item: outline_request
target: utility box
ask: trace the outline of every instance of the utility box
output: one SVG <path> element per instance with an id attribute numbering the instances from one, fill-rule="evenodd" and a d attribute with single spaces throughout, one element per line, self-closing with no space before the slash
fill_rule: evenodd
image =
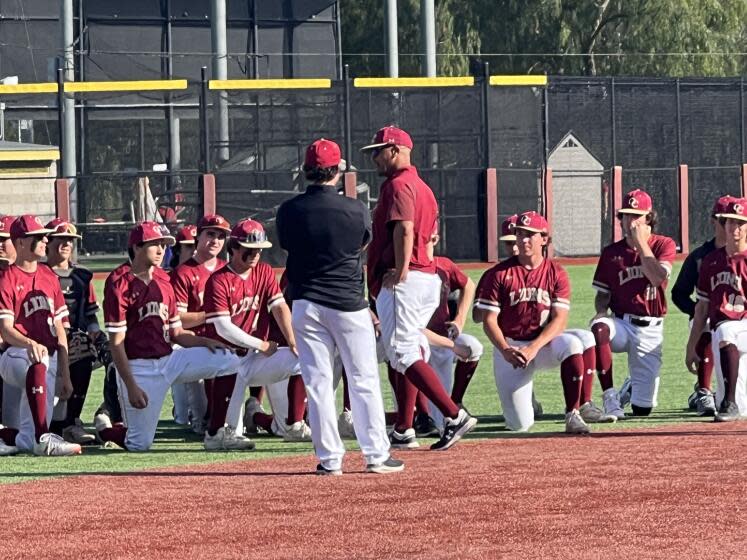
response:
<path id="1" fill-rule="evenodd" d="M 59 150 L 56 146 L 0 141 L 0 213 L 14 215 L 33 214 L 39 217 L 45 223 L 55 217 L 56 211 L 54 186 L 57 173 L 57 162 L 59 158 Z"/>

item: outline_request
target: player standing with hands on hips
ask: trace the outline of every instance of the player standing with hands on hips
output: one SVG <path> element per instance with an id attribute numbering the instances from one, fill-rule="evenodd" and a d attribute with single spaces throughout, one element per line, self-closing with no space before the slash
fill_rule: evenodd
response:
<path id="1" fill-rule="evenodd" d="M 617 212 L 625 238 L 603 248 L 593 280 L 593 286 L 597 292 L 595 303 L 596 314 L 590 324 L 596 341 L 598 378 L 602 387 L 605 413 L 624 419 L 621 396 L 630 402 L 635 416 L 648 416 L 657 403 L 660 370 L 662 361 L 663 321 L 667 308 L 665 292 L 676 250 L 675 242 L 670 238 L 653 233 L 657 220 L 651 198 L 646 192 L 636 189 L 625 195 L 623 206 Z M 612 352 L 624 352 L 628 354 L 629 379 L 618 394 L 613 385 Z"/>
<path id="2" fill-rule="evenodd" d="M 412 141 L 408 133 L 396 127 L 389 126 L 379 130 L 370 145 L 364 147 L 361 151 L 369 152 L 379 174 L 385 177 L 373 215 L 373 239 L 368 251 L 368 267 L 369 291 L 376 300 L 376 311 L 381 322 L 382 340 L 390 365 L 402 374 L 436 406 L 445 418 L 443 436 L 430 447 L 434 450 L 447 450 L 473 429 L 477 421 L 451 399 L 433 369 L 427 362 L 428 344 L 422 332 L 440 303 L 440 282 L 429 245 L 437 228 L 438 208 L 433 192 L 420 177 L 411 162 Z M 395 428 L 393 440 L 398 436 Z"/>
<path id="3" fill-rule="evenodd" d="M 371 239 L 370 218 L 365 204 L 338 194 L 337 187 L 341 174 L 339 167 L 341 157 L 339 145 L 321 138 L 308 147 L 303 168 L 307 180 L 311 182 L 304 193 L 284 203 L 278 210 L 277 225 L 280 246 L 288 252 L 287 269 L 288 295 L 292 302 L 292 324 L 296 334 L 301 371 L 308 395 L 309 418 L 315 450 L 320 462 L 315 472 L 321 475 L 341 475 L 345 448 L 339 435 L 333 385 L 333 366 L 336 350 L 340 356 L 347 375 L 355 432 L 366 462 L 366 472 L 384 474 L 402 471 L 405 463 L 390 456 L 378 370 L 374 327 L 364 294 L 362 252 Z"/>

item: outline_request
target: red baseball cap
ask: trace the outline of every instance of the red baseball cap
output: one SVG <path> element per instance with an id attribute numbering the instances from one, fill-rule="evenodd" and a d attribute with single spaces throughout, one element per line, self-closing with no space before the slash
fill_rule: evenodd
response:
<path id="1" fill-rule="evenodd" d="M 46 226 L 49 229 L 53 230 L 53 233 L 49 234 L 49 237 L 64 237 L 82 239 L 82 236 L 78 234 L 76 226 L 72 223 L 64 220 L 58 217 L 49 222 Z"/>
<path id="2" fill-rule="evenodd" d="M 372 140 L 372 143 L 360 149 L 360 151 L 366 151 L 375 149 L 381 147 L 391 145 L 403 146 L 412 149 L 413 145 L 412 139 L 408 133 L 401 129 L 390 125 L 379 130 L 374 136 Z"/>
<path id="3" fill-rule="evenodd" d="M 139 244 L 157 240 L 162 240 L 169 246 L 175 244 L 175 239 L 164 225 L 153 221 L 146 221 L 138 224 L 130 231 L 128 247 L 132 247 Z"/>
<path id="4" fill-rule="evenodd" d="M 251 219 L 242 219 L 231 229 L 230 239 L 236 241 L 241 246 L 247 248 L 268 248 L 272 247 L 272 243 L 268 241 L 266 233 L 261 223 Z"/>
<path id="5" fill-rule="evenodd" d="M 715 203 L 712 212 L 712 216 L 719 217 L 727 211 L 729 203 L 736 199 L 730 195 L 726 195 L 719 198 Z"/>
<path id="6" fill-rule="evenodd" d="M 724 213 L 719 214 L 719 218 L 730 218 L 743 221 L 747 221 L 747 199 L 743 198 L 733 198 L 728 204 Z"/>
<path id="7" fill-rule="evenodd" d="M 341 152 L 339 146 L 333 141 L 322 138 L 308 146 L 305 156 L 304 167 L 308 169 L 319 168 L 328 168 L 338 166 L 341 160 Z"/>
<path id="8" fill-rule="evenodd" d="M 10 231 L 11 225 L 15 220 L 17 216 L 9 215 L 5 215 L 0 217 L 0 238 L 10 238 Z"/>
<path id="9" fill-rule="evenodd" d="M 16 239 L 28 236 L 39 235 L 46 235 L 51 233 L 55 230 L 45 228 L 39 218 L 33 215 L 27 214 L 20 216 L 13 221 L 10 228 L 10 236 L 12 239 Z"/>
<path id="10" fill-rule="evenodd" d="M 522 213 L 518 216 L 515 228 L 531 232 L 547 234 L 549 231 L 549 226 L 545 218 L 540 214 L 534 211 L 530 211 Z"/>
<path id="11" fill-rule="evenodd" d="M 618 211 L 618 213 L 624 213 L 642 215 L 647 215 L 653 208 L 651 197 L 646 192 L 639 189 L 636 189 L 626 194 L 623 201 L 623 206 Z"/>
<path id="12" fill-rule="evenodd" d="M 515 232 L 516 224 L 518 219 L 518 215 L 514 214 L 502 222 L 501 227 L 501 234 L 498 241 L 516 241 L 516 236 Z"/>
<path id="13" fill-rule="evenodd" d="M 180 228 L 177 232 L 175 238 L 176 243 L 181 244 L 195 244 L 195 239 L 197 236 L 197 227 L 191 224 L 187 224 Z"/>
<path id="14" fill-rule="evenodd" d="M 209 214 L 201 217 L 196 226 L 197 236 L 202 230 L 211 228 L 222 230 L 230 234 L 231 228 L 230 224 L 223 216 L 216 214 Z"/>

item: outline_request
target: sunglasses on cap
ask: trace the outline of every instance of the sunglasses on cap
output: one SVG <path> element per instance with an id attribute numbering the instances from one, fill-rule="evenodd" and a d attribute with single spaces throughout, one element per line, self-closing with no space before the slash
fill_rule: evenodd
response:
<path id="1" fill-rule="evenodd" d="M 265 231 L 256 230 L 246 234 L 244 237 L 239 238 L 235 238 L 238 242 L 243 243 L 261 243 L 267 241 L 267 236 Z"/>

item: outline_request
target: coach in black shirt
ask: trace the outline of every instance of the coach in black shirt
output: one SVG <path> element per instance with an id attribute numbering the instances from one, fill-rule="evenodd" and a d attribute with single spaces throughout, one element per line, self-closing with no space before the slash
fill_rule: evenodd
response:
<path id="1" fill-rule="evenodd" d="M 337 351 L 347 375 L 354 429 L 369 472 L 383 474 L 404 470 L 404 463 L 390 456 L 379 377 L 374 329 L 365 298 L 362 268 L 362 252 L 371 239 L 371 220 L 366 206 L 359 201 L 338 194 L 336 186 L 341 176 L 339 168 L 341 157 L 339 146 L 330 140 L 319 139 L 307 149 L 303 170 L 311 184 L 305 192 L 281 205 L 277 214 L 276 223 L 280 246 L 288 252 L 286 269 L 289 286 L 288 295 L 292 301 L 292 324 L 295 332 L 301 372 L 306 387 L 314 448 L 319 460 L 316 472 L 321 475 L 341 475 L 345 449 L 339 435 L 333 381 L 333 365 Z"/>

